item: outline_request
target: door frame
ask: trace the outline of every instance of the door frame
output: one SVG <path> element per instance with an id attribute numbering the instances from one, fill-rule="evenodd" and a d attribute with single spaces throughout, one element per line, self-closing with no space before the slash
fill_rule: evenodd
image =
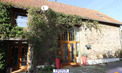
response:
<path id="1" fill-rule="evenodd" d="M 19 42 L 16 44 L 18 44 L 18 48 L 17 61 L 16 59 L 17 63 L 16 66 L 12 67 L 13 69 L 13 71 L 20 69 L 27 69 L 28 65 L 29 51 L 28 50 L 29 50 L 27 46 L 27 61 L 27 62 L 26 66 L 21 66 L 21 62 L 22 52 L 22 42 L 27 42 L 27 44 L 28 46 L 28 41 L 26 40 L 13 40 L 9 41 L 9 52 L 8 65 L 11 65 L 12 61 L 11 58 L 12 60 L 12 48 L 11 48 L 13 43 L 15 42 Z"/>
<path id="2" fill-rule="evenodd" d="M 58 41 L 60 45 L 60 49 L 59 54 L 61 56 L 61 60 L 63 60 L 63 43 L 67 43 L 68 45 L 67 44 L 68 52 L 71 52 L 70 51 L 70 43 L 74 43 L 75 49 L 75 55 L 74 53 L 75 57 L 75 62 L 73 63 L 70 62 L 70 54 L 68 53 L 68 63 L 63 63 L 61 64 L 71 65 L 75 65 L 80 63 L 77 63 L 76 54 L 76 50 L 77 52 L 76 47 L 76 43 L 80 43 L 80 33 L 79 31 L 80 31 L 79 27 L 81 27 L 76 25 L 76 26 L 72 28 L 74 29 L 70 28 L 73 30 L 70 31 L 70 29 L 69 27 L 66 31 L 65 29 L 65 33 L 61 27 L 60 30 L 61 30 L 60 33 L 59 41 Z M 76 33 L 78 30 L 79 33 L 78 37 L 76 37 Z M 73 34 L 75 35 L 73 36 L 70 35 L 71 31 L 73 31 L 72 35 Z M 73 40 L 69 40 L 73 37 L 75 39 Z M 76 40 L 76 38 L 78 38 L 79 40 Z M 65 36 L 64 37 L 64 35 L 65 35 Z"/>
<path id="3" fill-rule="evenodd" d="M 20 53 L 21 51 L 21 54 L 19 66 L 21 69 L 27 69 L 28 65 L 28 58 L 29 54 L 28 53 L 29 51 L 28 46 L 28 42 L 26 40 L 27 44 L 26 43 L 27 47 L 27 64 L 24 66 L 21 65 L 22 53 L 22 47 L 21 49 Z M 23 40 L 21 43 L 21 47 L 22 46 L 25 44 L 22 44 Z"/>
<path id="4" fill-rule="evenodd" d="M 68 54 L 68 63 L 63 63 L 61 64 L 68 65 L 73 65 L 77 64 L 76 53 L 76 43 L 81 43 L 78 41 L 58 41 L 60 42 L 61 54 L 61 60 L 63 60 L 63 44 L 67 44 Z M 75 58 L 75 62 L 70 62 L 70 44 L 74 44 L 74 49 L 75 53 L 74 54 Z"/>

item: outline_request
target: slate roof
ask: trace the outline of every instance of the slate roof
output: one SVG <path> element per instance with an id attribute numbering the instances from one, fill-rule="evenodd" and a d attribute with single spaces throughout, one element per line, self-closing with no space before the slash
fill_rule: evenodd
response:
<path id="1" fill-rule="evenodd" d="M 35 7 L 40 7 L 41 9 L 41 6 L 46 5 L 50 7 L 52 9 L 57 12 L 59 12 L 67 14 L 78 15 L 84 18 L 89 18 L 95 20 L 103 21 L 108 22 L 121 24 L 122 23 L 110 17 L 99 12 L 95 10 L 88 9 L 74 6 L 64 4 L 55 2 L 53 2 L 45 0 L 0 0 L 1 1 L 6 2 L 10 2 L 16 5 L 24 6 Z"/>

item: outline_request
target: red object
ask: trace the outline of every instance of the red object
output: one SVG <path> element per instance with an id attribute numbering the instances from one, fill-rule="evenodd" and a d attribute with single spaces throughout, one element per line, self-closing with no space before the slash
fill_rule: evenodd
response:
<path id="1" fill-rule="evenodd" d="M 60 58 L 55 58 L 55 65 L 56 69 L 59 69 L 60 67 Z"/>
<path id="2" fill-rule="evenodd" d="M 62 64 L 60 64 L 60 68 L 62 68 Z"/>
<path id="3" fill-rule="evenodd" d="M 83 65 L 86 66 L 86 56 L 82 56 Z"/>

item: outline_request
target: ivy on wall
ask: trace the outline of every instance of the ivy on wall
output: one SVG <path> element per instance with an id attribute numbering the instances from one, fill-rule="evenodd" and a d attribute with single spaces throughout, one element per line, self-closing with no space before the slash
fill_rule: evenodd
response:
<path id="1" fill-rule="evenodd" d="M 7 27 L 10 27 L 11 19 L 10 17 L 11 11 L 10 12 L 11 6 L 4 3 L 0 3 L 0 38 L 3 38 L 9 35 L 7 34 L 11 32 L 10 31 L 9 29 L 11 29 Z M 3 41 L 0 40 L 0 71 L 4 71 L 5 70 L 6 62 L 6 56 L 7 58 L 6 51 L 7 53 L 6 48 L 7 44 Z"/>
<path id="2" fill-rule="evenodd" d="M 0 41 L 0 72 L 6 73 L 5 72 L 7 64 L 7 61 L 8 57 L 7 59 L 8 53 L 8 46 L 7 48 L 8 42 L 6 41 Z"/>
<path id="3" fill-rule="evenodd" d="M 11 21 L 11 16 L 10 18 L 11 10 L 11 5 L 3 3 L 0 3 L 0 23 L 10 23 Z"/>
<path id="4" fill-rule="evenodd" d="M 23 28 L 16 26 L 12 26 L 11 23 L 12 22 L 11 19 L 12 15 L 11 17 L 12 8 L 11 4 L 5 3 L 0 2 L 0 38 L 3 39 L 9 39 L 11 37 L 24 37 Z"/>
<path id="5" fill-rule="evenodd" d="M 85 25 L 88 29 L 92 30 L 92 28 L 95 28 L 96 30 L 100 30 L 100 27 L 97 21 L 93 21 L 89 19 L 87 19 L 83 21 L 82 17 L 80 16 L 74 15 L 70 15 L 56 12 L 50 9 L 49 10 L 45 12 L 45 14 L 49 19 L 50 17 L 50 20 L 54 19 L 53 20 L 55 19 L 57 21 L 53 22 L 57 25 L 60 25 L 60 27 L 64 27 L 64 29 L 68 28 L 73 27 L 76 25 L 79 25 L 82 26 L 80 25 L 84 26 Z M 52 18 L 52 16 L 53 16 L 53 17 Z"/>
<path id="6" fill-rule="evenodd" d="M 28 30 L 26 34 L 27 34 L 27 37 L 31 46 L 34 50 L 34 55 L 33 59 L 34 57 L 33 62 L 34 66 L 38 65 L 39 64 L 44 64 L 45 62 L 49 64 L 52 64 L 54 61 L 55 56 L 57 48 L 58 48 L 57 45 L 58 45 L 57 43 L 59 30 L 59 26 L 57 25 L 56 24 L 56 19 L 55 15 L 57 14 L 53 14 L 47 13 L 45 15 L 45 12 L 38 11 L 38 9 L 34 8 L 32 8 L 28 10 Z M 40 55 L 40 57 L 37 56 Z M 35 66 L 34 68 L 36 68 Z"/>
<path id="7" fill-rule="evenodd" d="M 37 63 L 42 63 L 47 62 L 45 63 L 52 64 L 54 62 L 55 54 L 56 56 L 59 49 L 58 44 L 58 37 L 60 34 L 60 28 L 62 28 L 62 30 L 69 29 L 67 28 L 74 27 L 76 25 L 84 25 L 88 28 L 90 29 L 92 28 L 99 29 L 99 26 L 96 21 L 89 21 L 91 20 L 85 21 L 86 23 L 84 24 L 82 20 L 82 17 L 74 15 L 70 15 L 61 13 L 58 13 L 52 10 L 53 9 L 49 9 L 46 11 L 42 11 L 37 8 L 30 8 L 28 11 L 28 31 L 26 33 L 27 37 L 32 48 L 34 48 L 34 54 L 35 54 L 34 58 L 33 63 L 35 66 L 39 64 Z M 17 26 L 11 26 L 11 12 L 12 8 L 11 4 L 0 3 L 0 38 L 3 39 L 9 38 L 12 37 L 23 37 L 24 35 L 24 33 L 23 28 L 21 28 Z M 39 57 L 38 59 L 38 55 L 41 55 L 40 59 Z"/>
<path id="8" fill-rule="evenodd" d="M 2 23 L 1 25 L 0 23 L 0 35 L 1 41 L 3 39 L 7 39 L 17 37 L 24 37 L 24 33 L 23 28 L 16 26 L 11 26 L 11 24 Z"/>
<path id="9" fill-rule="evenodd" d="M 23 28 L 21 28 L 17 26 L 12 26 L 11 23 L 11 16 L 12 18 L 11 13 L 12 8 L 11 4 L 5 3 L 0 2 L 0 72 L 6 73 L 5 72 L 6 69 L 5 69 L 7 65 L 7 54 L 8 48 L 7 50 L 8 46 L 8 42 L 3 40 L 5 39 L 9 39 L 11 37 L 22 37 L 24 35 L 23 32 Z"/>
<path id="10" fill-rule="evenodd" d="M 82 17 L 74 15 L 69 15 L 61 13 L 58 13 L 52 10 L 53 9 L 49 9 L 46 11 L 42 11 L 37 8 L 32 8 L 28 10 L 28 30 L 26 34 L 29 36 L 27 37 L 31 46 L 34 50 L 33 65 L 35 66 L 46 63 L 47 64 L 52 64 L 54 61 L 55 55 L 59 55 L 57 54 L 60 47 L 58 45 L 58 38 L 60 34 L 60 28 L 62 28 L 62 30 L 69 29 L 67 28 L 74 27 L 76 25 L 86 25 L 84 24 L 83 24 Z M 93 22 L 89 21 L 84 21 L 87 22 L 86 26 L 89 28 L 93 28 L 98 29 L 98 26 L 96 21 Z M 37 56 L 41 55 L 40 56 L 40 57 Z M 35 68 L 34 66 L 33 68 Z"/>

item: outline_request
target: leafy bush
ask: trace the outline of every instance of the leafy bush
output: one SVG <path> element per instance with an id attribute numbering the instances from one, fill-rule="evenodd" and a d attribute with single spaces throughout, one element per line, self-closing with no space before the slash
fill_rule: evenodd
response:
<path id="1" fill-rule="evenodd" d="M 4 69 L 4 61 L 6 60 L 2 60 L 3 58 L 4 53 L 0 53 L 0 69 Z"/>
<path id="2" fill-rule="evenodd" d="M 7 45 L 8 45 L 7 41 L 0 41 L 0 72 L 5 70 L 6 66 L 7 62 L 6 64 L 7 60 L 7 52 L 8 48 Z"/>
<path id="3" fill-rule="evenodd" d="M 8 39 L 10 37 L 18 37 L 23 36 L 23 29 L 19 27 L 15 26 L 12 26 L 11 23 L 11 14 L 12 8 L 11 4 L 0 2 L 0 72 L 3 73 L 5 72 L 6 69 L 5 69 L 7 65 L 6 66 L 7 62 L 7 54 L 8 48 L 7 50 L 8 46 L 8 41 L 1 41 L 1 38 L 3 40 L 4 39 Z M 3 70 L 4 72 L 2 72 Z"/>
<path id="4" fill-rule="evenodd" d="M 85 52 L 84 52 L 80 55 L 83 56 L 87 56 L 89 55 Z"/>
<path id="5" fill-rule="evenodd" d="M 34 61 L 33 65 L 35 62 L 35 66 L 41 64 L 48 63 L 49 65 L 53 63 L 54 63 L 55 58 L 55 54 L 58 52 L 56 52 L 58 48 L 57 47 L 58 36 L 57 36 L 59 32 L 59 27 L 60 26 L 56 25 L 55 21 L 56 21 L 55 17 L 52 15 L 56 15 L 54 14 L 51 15 L 51 13 L 50 15 L 51 11 L 46 13 L 45 15 L 43 12 L 40 11 L 39 13 L 38 9 L 34 8 L 31 9 L 29 9 L 28 14 L 28 21 L 29 19 L 28 25 L 28 29 L 29 31 L 27 33 L 27 37 L 29 41 L 30 45 L 31 43 L 31 47 L 33 47 L 34 51 L 34 60 L 32 61 Z M 40 58 L 37 56 L 40 55 Z M 51 18 L 52 16 L 52 20 Z"/>
<path id="6" fill-rule="evenodd" d="M 12 6 L 9 4 L 0 2 L 0 38 L 2 39 L 6 39 L 7 38 L 8 39 L 10 37 L 24 37 L 23 28 L 16 26 L 12 26 L 11 23 L 11 16 Z"/>
<path id="7" fill-rule="evenodd" d="M 122 59 L 122 49 L 120 52 L 120 56 Z"/>
<path id="8" fill-rule="evenodd" d="M 43 68 L 40 68 L 40 73 L 52 73 L 54 71 L 52 70 L 56 68 L 54 67 L 53 67 L 50 65 Z"/>
<path id="9" fill-rule="evenodd" d="M 9 36 L 10 37 L 24 37 L 24 32 L 22 27 L 14 26 L 11 30 Z"/>

